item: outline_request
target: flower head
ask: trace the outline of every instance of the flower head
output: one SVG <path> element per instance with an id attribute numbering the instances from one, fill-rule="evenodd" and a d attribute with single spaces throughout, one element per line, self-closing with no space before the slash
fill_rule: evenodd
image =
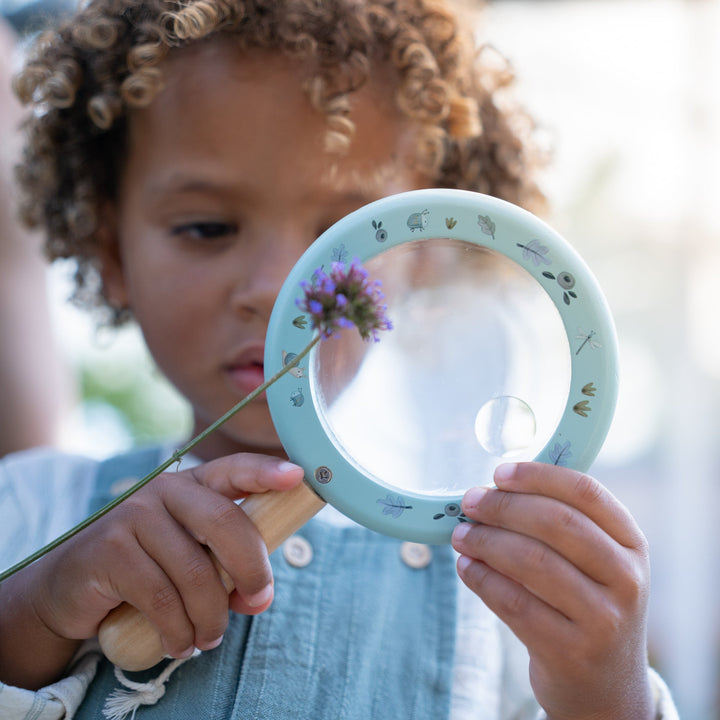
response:
<path id="1" fill-rule="evenodd" d="M 326 273 L 323 268 L 316 269 L 311 282 L 302 281 L 303 297 L 296 301 L 299 308 L 310 314 L 312 328 L 320 331 L 321 335 L 326 338 L 336 333 L 342 328 L 355 326 L 364 340 L 379 340 L 378 331 L 383 330 L 390 330 L 392 325 L 386 314 L 387 308 L 380 281 L 369 281 L 367 272 L 355 258 L 349 266 L 342 262 L 332 262 L 330 273 Z"/>

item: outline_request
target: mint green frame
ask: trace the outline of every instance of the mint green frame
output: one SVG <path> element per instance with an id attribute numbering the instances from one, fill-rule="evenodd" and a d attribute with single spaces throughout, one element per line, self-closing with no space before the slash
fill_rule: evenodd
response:
<path id="1" fill-rule="evenodd" d="M 553 436 L 535 459 L 541 462 L 563 465 L 586 472 L 598 454 L 609 430 L 616 404 L 618 380 L 618 356 L 616 335 L 609 308 L 598 283 L 579 255 L 561 236 L 534 215 L 508 202 L 473 192 L 448 189 L 427 189 L 398 194 L 373 202 L 346 216 L 321 235 L 297 262 L 280 291 L 269 324 L 265 350 L 265 373 L 268 378 L 280 368 L 287 353 L 298 353 L 311 340 L 313 332 L 295 303 L 302 294 L 299 282 L 310 279 L 319 266 L 329 267 L 341 247 L 349 259 L 358 258 L 363 262 L 392 247 L 421 238 L 448 238 L 474 243 L 501 253 L 519 264 L 536 279 L 556 305 L 567 333 L 571 356 L 571 381 L 566 408 Z M 428 496 L 401 490 L 365 474 L 339 450 L 325 432 L 315 405 L 312 377 L 287 374 L 267 390 L 268 403 L 278 435 L 290 459 L 304 468 L 307 482 L 325 500 L 352 519 L 380 533 L 417 542 L 447 544 L 456 524 L 465 520 L 460 509 L 461 496 Z"/>

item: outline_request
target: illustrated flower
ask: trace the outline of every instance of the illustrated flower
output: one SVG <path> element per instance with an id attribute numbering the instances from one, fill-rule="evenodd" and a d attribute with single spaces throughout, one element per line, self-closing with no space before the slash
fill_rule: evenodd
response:
<path id="1" fill-rule="evenodd" d="M 379 281 L 370 281 L 367 272 L 356 258 L 348 267 L 342 262 L 333 262 L 329 275 L 320 269 L 314 273 L 312 282 L 302 282 L 303 298 L 297 301 L 298 306 L 309 314 L 312 329 L 316 331 L 307 346 L 291 358 L 285 355 L 283 366 L 273 375 L 239 402 L 225 414 L 159 466 L 105 506 L 50 543 L 0 574 L 1 582 L 46 554 L 87 527 L 174 464 L 178 463 L 182 457 L 265 391 L 287 372 L 299 377 L 298 365 L 319 341 L 331 337 L 341 329 L 355 326 L 363 339 L 379 341 L 379 331 L 392 329 L 392 325 L 386 314 L 387 308 Z M 305 322 L 301 316 L 292 320 L 295 326 L 304 328 Z"/>
<path id="2" fill-rule="evenodd" d="M 326 338 L 338 333 L 342 328 L 355 326 L 363 339 L 379 341 L 378 331 L 391 329 L 392 325 L 386 314 L 387 310 L 380 282 L 370 280 L 366 269 L 362 266 L 357 258 L 348 266 L 341 262 L 333 262 L 329 274 L 321 268 L 315 271 L 311 282 L 305 281 L 301 283 L 304 295 L 296 301 L 298 307 L 309 314 L 313 328 L 319 330 L 321 335 Z"/>

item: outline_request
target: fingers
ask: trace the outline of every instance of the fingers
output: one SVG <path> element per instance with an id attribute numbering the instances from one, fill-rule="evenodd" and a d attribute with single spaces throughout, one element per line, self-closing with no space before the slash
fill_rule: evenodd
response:
<path id="1" fill-rule="evenodd" d="M 519 633 L 535 633 L 553 617 L 553 632 L 562 632 L 563 619 L 586 626 L 594 616 L 596 628 L 603 627 L 601 616 L 606 613 L 609 626 L 622 614 L 632 615 L 647 597 L 649 582 L 646 542 L 629 512 L 594 479 L 575 471 L 536 463 L 500 466 L 495 474 L 496 488 L 475 488 L 466 493 L 462 504 L 465 515 L 476 522 L 459 524 L 453 535 L 453 547 L 462 554 L 458 567 L 462 580 Z"/>
<path id="2" fill-rule="evenodd" d="M 573 622 L 559 612 L 551 605 L 541 600 L 523 585 L 485 563 L 462 554 L 457 563 L 458 574 L 469 589 L 479 596 L 488 608 L 508 625 L 519 639 L 529 648 L 542 647 L 547 643 L 547 638 L 551 637 L 553 641 L 563 645 L 571 643 L 575 630 Z"/>
<path id="3" fill-rule="evenodd" d="M 484 583 L 486 591 L 490 582 L 499 583 L 500 579 L 487 576 L 490 569 L 500 576 L 513 582 L 507 586 L 510 592 L 508 598 L 495 601 L 508 604 L 507 610 L 517 615 L 524 615 L 517 608 L 518 604 L 528 604 L 532 598 L 541 601 L 543 605 L 549 606 L 565 618 L 572 619 L 582 616 L 586 609 L 602 602 L 602 587 L 593 581 L 588 581 L 584 573 L 549 546 L 521 534 L 500 528 L 466 523 L 458 527 L 452 538 L 456 548 L 467 557 L 481 561 L 485 568 L 481 570 L 469 567 L 467 563 L 461 563 L 463 580 Z M 476 584 L 470 587 L 477 592 L 481 589 Z"/>
<path id="4" fill-rule="evenodd" d="M 202 485 L 192 484 L 182 494 L 174 493 L 172 484 L 164 495 L 166 506 L 170 513 L 192 536 L 197 543 L 210 549 L 223 569 L 227 572 L 237 595 L 243 596 L 248 608 L 256 608 L 266 602 L 272 575 L 266 547 L 254 524 L 235 502 Z"/>
<path id="5" fill-rule="evenodd" d="M 497 488 L 504 491 L 531 494 L 552 498 L 568 505 L 589 518 L 620 544 L 629 548 L 644 548 L 645 539 L 628 510 L 603 486 L 596 480 L 588 475 L 572 469 L 538 463 L 501 464 L 496 470 L 494 478 Z"/>
<path id="6" fill-rule="evenodd" d="M 170 567 L 166 573 L 167 563 L 161 563 L 154 557 L 140 549 L 131 548 L 127 555 L 132 572 L 119 572 L 115 566 L 108 568 L 109 575 L 108 582 L 113 585 L 117 598 L 122 599 L 135 607 L 150 620 L 160 634 L 166 654 L 173 657 L 188 657 L 192 652 L 196 642 L 196 632 L 193 623 L 186 610 L 183 598 L 178 588 L 177 573 Z M 119 555 L 118 559 L 122 562 L 125 558 Z"/>
<path id="7" fill-rule="evenodd" d="M 167 654 L 181 658 L 192 652 L 193 646 L 205 651 L 215 646 L 224 633 L 227 622 L 227 593 L 220 575 L 207 550 L 173 517 L 168 517 L 162 528 L 156 528 L 149 532 L 139 529 L 138 542 L 146 554 L 147 559 L 156 566 L 158 578 L 155 584 L 156 590 L 137 600 L 128 599 L 150 618 L 160 631 Z"/>
<path id="8" fill-rule="evenodd" d="M 274 457 L 250 453 L 240 453 L 235 455 L 223 457 L 183 472 L 189 473 L 198 483 L 232 499 L 241 499 L 252 493 L 264 492 L 268 490 L 287 490 L 297 485 L 302 481 L 304 473 L 301 467 L 287 461 Z"/>
<path id="9" fill-rule="evenodd" d="M 492 490 L 472 493 L 462 507 L 468 517 L 480 523 L 464 541 L 464 547 L 471 541 L 479 547 L 482 540 L 483 552 L 491 552 L 497 545 L 508 546 L 503 553 L 518 552 L 517 563 L 529 571 L 531 564 L 556 567 L 560 559 L 579 569 L 591 580 L 602 585 L 609 585 L 616 581 L 619 567 L 630 573 L 634 570 L 634 556 L 630 555 L 595 523 L 577 509 L 551 498 Z M 505 566 L 513 556 L 505 554 L 497 559 L 508 572 L 516 570 Z M 462 524 L 457 531 L 458 535 L 466 530 Z M 489 537 L 493 537 L 494 543 L 489 543 Z M 500 529 L 507 532 L 499 534 Z"/>
<path id="10" fill-rule="evenodd" d="M 255 526 L 234 501 L 252 492 L 290 489 L 302 481 L 303 469 L 279 459 L 240 453 L 190 470 L 160 475 L 101 518 L 33 565 L 31 574 L 37 590 L 36 613 L 44 625 L 59 637 L 76 640 L 92 637 L 109 611 L 125 601 L 134 606 L 158 629 L 167 653 L 178 658 L 187 655 L 193 648 L 208 649 L 218 644 L 227 625 L 229 605 L 235 611 L 253 615 L 266 610 L 273 598 L 272 576 L 267 550 Z M 228 587 L 238 588 L 228 598 Z"/>
<path id="11" fill-rule="evenodd" d="M 159 494 L 172 522 L 167 522 L 162 533 L 149 521 L 138 524 L 138 541 L 149 556 L 156 559 L 169 580 L 168 586 L 156 596 L 162 598 L 161 603 L 142 609 L 160 629 L 169 654 L 182 657 L 192 645 L 201 649 L 208 649 L 217 645 L 227 624 L 228 591 L 234 589 L 230 603 L 234 610 L 248 614 L 255 614 L 267 609 L 273 598 L 272 575 L 267 550 L 255 526 L 231 498 L 240 498 L 254 492 L 289 489 L 301 481 L 304 472 L 298 466 L 270 457 L 251 454 L 241 454 L 214 461 L 182 473 L 166 474 L 156 479 L 153 490 Z M 187 646 L 188 626 L 193 631 Z"/>
<path id="12" fill-rule="evenodd" d="M 186 657 L 195 646 L 205 651 L 219 644 L 227 624 L 229 603 L 235 611 L 250 614 L 262 612 L 271 604 L 273 595 L 272 576 L 267 549 L 254 525 L 234 501 L 251 493 L 289 489 L 301 481 L 304 472 L 299 467 L 276 458 L 251 454 L 237 454 L 185 471 L 160 475 L 113 511 L 123 549 L 117 548 L 116 557 L 127 557 L 127 570 L 117 571 L 112 577 L 118 596 L 136 606 L 159 630 L 167 653 L 175 657 Z M 235 588 L 230 599 L 227 592 Z"/>

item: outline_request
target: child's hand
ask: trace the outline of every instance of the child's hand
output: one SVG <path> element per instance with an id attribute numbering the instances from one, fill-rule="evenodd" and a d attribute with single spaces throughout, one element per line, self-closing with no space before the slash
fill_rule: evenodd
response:
<path id="1" fill-rule="evenodd" d="M 255 614 L 266 610 L 273 598 L 272 576 L 267 550 L 255 526 L 233 500 L 270 489 L 286 490 L 299 484 L 303 476 L 302 468 L 269 456 L 237 454 L 184 471 L 160 475 L 95 523 L 13 578 L 3 594 L 3 608 L 22 592 L 21 601 L 29 602 L 41 632 L 35 633 L 54 645 L 51 639 L 78 640 L 93 637 L 109 611 L 124 601 L 138 608 L 159 629 L 167 654 L 177 657 L 189 655 L 195 647 L 207 650 L 219 644 L 228 621 L 228 606 L 238 613 Z M 234 581 L 235 589 L 230 598 L 205 548 L 209 548 Z M 8 650 L 3 640 L 0 644 L 0 671 Z"/>
<path id="2" fill-rule="evenodd" d="M 529 650 L 531 683 L 536 697 L 551 720 L 582 719 L 642 720 L 652 717 L 646 654 L 646 611 L 649 589 L 649 566 L 647 542 L 628 511 L 594 479 L 573 470 L 535 463 L 501 466 L 495 472 L 496 489 L 472 489 L 463 498 L 463 513 L 480 524 L 461 523 L 453 535 L 453 545 L 461 554 L 457 567 L 462 580 L 505 622 Z"/>

